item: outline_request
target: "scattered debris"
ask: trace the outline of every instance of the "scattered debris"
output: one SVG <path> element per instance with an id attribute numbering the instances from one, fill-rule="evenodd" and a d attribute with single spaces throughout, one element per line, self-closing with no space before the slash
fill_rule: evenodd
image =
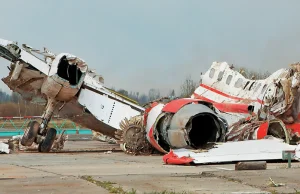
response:
<path id="1" fill-rule="evenodd" d="M 241 119 L 241 120 L 231 126 L 230 125 L 229 131 L 226 135 L 226 141 L 241 141 L 259 139 L 263 139 L 271 137 L 283 139 L 286 143 L 290 143 L 290 136 L 289 132 L 282 121 L 278 119 L 274 119 L 267 121 L 260 121 L 255 117 L 251 117 L 249 118 Z"/>
<path id="2" fill-rule="evenodd" d="M 115 144 L 117 143 L 115 139 L 101 133 L 96 131 L 92 130 L 93 140 L 97 140 L 102 142 L 106 142 L 111 144 Z"/>
<path id="3" fill-rule="evenodd" d="M 154 152 L 155 150 L 161 153 L 168 153 L 171 148 L 174 149 L 189 147 L 195 149 L 203 148 L 210 142 L 224 142 L 228 126 L 226 120 L 216 112 L 214 106 L 210 103 L 195 99 L 184 98 L 174 100 L 166 99 L 153 102 L 148 105 L 144 114 L 130 119 L 126 119 L 120 123 L 121 130 L 116 131 L 115 137 L 118 139 L 122 149 L 127 153 L 138 155 L 139 154 L 144 154 L 148 155 Z"/>
<path id="4" fill-rule="evenodd" d="M 104 154 L 112 154 L 114 152 L 110 151 L 106 151 L 108 152 L 104 152 Z"/>
<path id="5" fill-rule="evenodd" d="M 266 170 L 267 166 L 267 162 L 265 161 L 256 161 L 252 162 L 238 162 L 235 166 L 235 170 Z"/>
<path id="6" fill-rule="evenodd" d="M 58 151 L 63 149 L 64 147 L 65 142 L 68 140 L 68 135 L 64 135 L 65 131 L 64 129 L 61 134 L 57 137 L 55 139 L 51 149 L 52 150 Z"/>
<path id="7" fill-rule="evenodd" d="M 271 183 L 272 186 L 277 187 L 285 186 L 285 184 L 283 183 L 275 183 L 270 176 L 269 179 Z"/>
<path id="8" fill-rule="evenodd" d="M 186 157 L 186 156 L 179 157 L 171 150 L 169 153 L 164 155 L 163 158 L 164 163 L 166 164 L 183 165 L 190 164 L 194 159 L 190 157 Z"/>
<path id="9" fill-rule="evenodd" d="M 9 144 L 11 150 L 15 152 L 22 151 L 36 151 L 39 149 L 39 145 L 34 142 L 33 142 L 31 146 L 23 146 L 21 142 L 22 138 L 22 135 L 16 135 L 18 136 L 13 136 L 12 138 L 8 140 L 8 144 Z M 54 151 L 58 151 L 63 149 L 64 147 L 65 142 L 68 140 L 68 135 L 64 135 L 64 130 L 61 134 L 56 137 L 53 143 L 51 150 Z"/>
<path id="10" fill-rule="evenodd" d="M 282 150 L 296 150 L 297 146 L 285 144 L 282 139 L 262 139 L 260 140 L 254 140 L 234 142 L 218 143 L 212 148 L 206 152 L 200 153 L 196 153 L 192 150 L 182 149 L 173 150 L 175 155 L 179 157 L 190 157 L 194 159 L 192 163 L 199 164 L 217 163 L 232 162 L 250 161 L 265 160 L 263 161 L 272 160 L 282 160 Z M 297 158 L 292 158 L 293 161 Z M 296 156 L 300 154 L 297 152 Z"/>
<path id="11" fill-rule="evenodd" d="M 8 153 L 10 153 L 9 146 L 9 145 L 2 142 L 0 142 L 0 153 L 10 154 Z"/>
<path id="12" fill-rule="evenodd" d="M 148 155 L 157 152 L 168 154 L 169 160 L 179 158 L 192 156 L 194 163 L 204 163 L 232 161 L 281 159 L 282 149 L 295 148 L 277 140 L 263 139 L 269 135 L 281 139 L 288 143 L 300 143 L 300 125 L 297 121 L 300 110 L 299 92 L 300 80 L 300 63 L 292 64 L 288 69 L 280 69 L 264 80 L 247 79 L 225 62 L 220 63 L 214 62 L 208 71 L 201 78 L 201 84 L 190 98 L 175 99 L 171 98 L 163 98 L 149 103 L 144 107 L 137 105 L 136 102 L 106 88 L 103 77 L 88 69 L 88 65 L 83 59 L 67 53 L 55 54 L 45 48 L 41 51 L 24 44 L 20 46 L 15 42 L 0 39 L 0 56 L 11 63 L 9 75 L 2 79 L 7 86 L 27 100 L 34 103 L 39 102 L 46 106 L 41 123 L 32 120 L 29 124 L 23 136 L 10 140 L 10 146 L 15 150 L 37 150 L 41 152 L 46 152 L 63 149 L 67 137 L 62 134 L 58 136 L 56 129 L 48 127 L 54 111 L 59 110 L 62 117 L 67 118 L 81 125 L 93 130 L 94 139 L 111 143 L 119 143 L 122 150 L 127 153 L 135 155 L 142 154 Z M 205 148 L 210 143 L 223 142 L 232 141 L 221 144 L 216 144 L 216 148 Z M 185 149 L 206 150 L 207 152 L 196 153 Z M 238 143 L 234 141 L 244 141 Z"/>

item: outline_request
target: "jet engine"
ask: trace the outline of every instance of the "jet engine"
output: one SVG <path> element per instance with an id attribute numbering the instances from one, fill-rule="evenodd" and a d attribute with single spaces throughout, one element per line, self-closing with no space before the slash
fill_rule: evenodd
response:
<path id="1" fill-rule="evenodd" d="M 225 136 L 228 126 L 226 121 L 222 116 L 218 115 L 214 106 L 210 103 L 194 99 L 185 98 L 170 101 L 169 103 L 157 102 L 151 103 L 143 115 L 137 116 L 129 120 L 125 120 L 119 125 L 122 130 L 116 131 L 116 138 L 120 140 L 119 142 L 123 150 L 128 153 L 135 154 L 150 154 L 155 150 L 156 150 L 162 153 L 166 153 L 175 148 L 191 148 L 198 149 L 203 148 L 211 142 L 221 142 L 225 141 Z"/>

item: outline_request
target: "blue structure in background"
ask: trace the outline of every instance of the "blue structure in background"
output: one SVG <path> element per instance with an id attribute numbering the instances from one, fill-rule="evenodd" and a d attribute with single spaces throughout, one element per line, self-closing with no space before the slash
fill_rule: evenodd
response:
<path id="1" fill-rule="evenodd" d="M 0 129 L 0 137 L 5 137 L 19 135 L 23 135 L 24 133 L 24 129 L 28 122 L 32 121 L 32 118 L 24 118 L 24 122 L 23 120 L 22 123 L 21 127 L 17 127 L 14 122 L 14 119 L 12 118 L 6 117 L 8 118 L 4 118 L 4 122 L 1 124 Z M 73 122 L 71 122 L 73 128 L 68 128 L 70 129 L 64 128 L 66 129 L 63 128 L 67 121 L 68 120 L 63 120 L 63 121 L 59 127 L 58 124 L 56 122 L 52 121 L 51 122 L 54 126 L 56 129 L 58 134 L 61 134 L 63 130 L 66 130 L 64 134 L 71 135 L 77 134 L 84 135 L 91 135 L 92 133 L 93 132 L 89 129 L 82 129 Z M 6 129 L 5 127 L 6 123 L 9 123 L 15 128 L 11 129 Z"/>
<path id="2" fill-rule="evenodd" d="M 72 129 L 64 129 L 66 130 L 64 134 L 72 135 L 76 134 L 85 135 L 91 135 L 92 133 L 90 129 L 78 129 L 80 130 Z M 0 137 L 14 136 L 17 135 L 23 135 L 24 131 L 22 130 L 13 130 L 9 131 L 0 131 Z M 57 133 L 59 134 L 64 130 L 60 129 L 56 131 L 58 132 Z"/>

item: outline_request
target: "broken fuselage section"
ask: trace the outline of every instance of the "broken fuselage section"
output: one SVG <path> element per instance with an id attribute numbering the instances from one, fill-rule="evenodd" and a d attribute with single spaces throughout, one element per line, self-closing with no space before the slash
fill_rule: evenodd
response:
<path id="1" fill-rule="evenodd" d="M 170 149 L 183 148 L 190 148 L 197 149 L 205 147 L 210 142 L 220 142 L 225 141 L 225 135 L 227 131 L 227 123 L 225 119 L 217 113 L 214 107 L 211 103 L 193 99 L 185 98 L 183 99 L 178 99 L 165 102 L 161 101 L 150 103 L 146 109 L 144 114 L 131 119 L 123 121 L 120 126 L 122 131 L 116 131 L 116 138 L 120 140 L 121 147 L 125 152 L 133 154 L 151 154 L 155 150 L 161 153 L 168 153 Z"/>
<path id="2" fill-rule="evenodd" d="M 239 72 L 235 70 L 233 66 L 229 66 L 226 62 L 214 62 L 210 68 L 202 77 L 200 85 L 195 91 L 191 98 L 204 100 L 213 103 L 222 113 L 230 125 L 226 140 L 231 141 L 236 141 L 257 139 L 261 139 L 269 135 L 283 139 L 288 143 L 291 141 L 299 141 L 300 135 L 300 125 L 298 120 L 300 111 L 299 97 L 300 67 L 299 63 L 293 64 L 288 68 L 283 68 L 278 70 L 265 79 L 257 80 L 253 76 L 253 79 L 247 79 Z M 226 103 L 229 106 L 219 106 Z M 248 109 L 242 107 L 248 107 Z M 251 115 L 249 118 L 249 112 Z"/>
<path id="3" fill-rule="evenodd" d="M 52 128 L 48 129 L 48 124 L 55 110 L 58 110 L 61 117 L 69 119 L 85 127 L 112 137 L 114 136 L 114 132 L 118 129 L 120 121 L 125 118 L 129 118 L 140 114 L 144 109 L 128 99 L 121 97 L 117 94 L 107 89 L 103 85 L 103 80 L 102 76 L 96 75 L 94 71 L 88 69 L 86 62 L 80 58 L 67 53 L 62 53 L 57 55 L 52 53 L 45 48 L 44 51 L 37 50 L 27 45 L 20 47 L 14 42 L 0 39 L 0 57 L 12 62 L 8 68 L 10 72 L 8 76 L 2 79 L 5 84 L 12 90 L 20 94 L 26 100 L 33 103 L 37 103 L 46 106 L 41 123 L 34 121 L 29 124 L 22 138 L 22 145 L 29 146 L 34 142 L 39 144 L 39 151 L 44 152 L 50 151 L 56 136 L 56 130 Z"/>

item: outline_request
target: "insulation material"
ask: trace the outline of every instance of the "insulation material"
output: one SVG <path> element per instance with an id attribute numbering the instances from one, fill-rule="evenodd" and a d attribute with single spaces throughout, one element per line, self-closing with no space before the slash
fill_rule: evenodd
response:
<path id="1" fill-rule="evenodd" d="M 102 141 L 100 142 L 105 142 L 113 144 L 116 144 L 116 140 L 115 139 L 105 135 L 99 132 L 95 131 L 92 130 L 93 138 L 95 140 Z"/>
<path id="2" fill-rule="evenodd" d="M 0 153 L 4 153 L 9 154 L 10 150 L 9 149 L 9 145 L 4 143 L 0 142 Z"/>
<path id="3" fill-rule="evenodd" d="M 194 159 L 193 163 L 197 164 L 216 163 L 232 162 L 243 161 L 250 161 L 265 160 L 263 161 L 272 160 L 282 160 L 282 151 L 288 150 L 292 150 L 292 151 L 296 150 L 296 155 L 295 159 L 299 158 L 300 154 L 300 146 L 285 144 L 282 140 L 278 139 L 263 139 L 261 140 L 251 140 L 247 141 L 233 142 L 219 143 L 215 145 L 215 147 L 205 152 L 199 152 L 199 150 L 195 150 L 181 149 L 174 150 L 174 154 L 175 154 L 179 157 L 189 157 Z"/>

